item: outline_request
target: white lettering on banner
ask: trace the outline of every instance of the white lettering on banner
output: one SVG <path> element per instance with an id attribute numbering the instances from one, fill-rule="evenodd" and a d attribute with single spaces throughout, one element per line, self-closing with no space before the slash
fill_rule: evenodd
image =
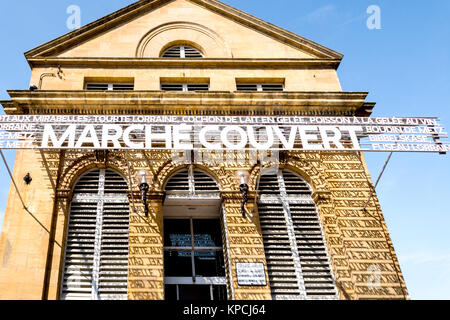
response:
<path id="1" fill-rule="evenodd" d="M 86 125 L 80 137 L 75 146 L 75 148 L 80 148 L 87 144 L 93 144 L 94 148 L 98 148 L 99 150 L 100 146 L 99 139 L 98 139 L 96 131 L 93 125 Z M 44 139 L 43 143 L 47 144 Z M 73 147 L 70 145 L 69 143 L 69 147 Z"/>
<path id="2" fill-rule="evenodd" d="M 273 126 L 273 130 L 284 147 L 286 147 L 286 149 L 290 150 L 294 148 L 295 139 L 297 131 L 298 126 L 292 126 L 290 129 L 289 140 L 286 140 L 285 136 L 284 136 L 279 127 Z"/>
<path id="3" fill-rule="evenodd" d="M 272 131 L 272 127 L 268 126 L 265 128 L 267 137 L 268 137 L 267 142 L 263 143 L 259 143 L 256 138 L 255 135 L 254 129 L 252 126 L 248 126 L 248 132 L 249 140 L 250 144 L 258 150 L 267 150 L 271 148 L 273 146 L 274 142 L 274 137 Z"/>
<path id="4" fill-rule="evenodd" d="M 217 126 L 205 126 L 200 130 L 199 137 L 200 142 L 206 149 L 213 150 L 217 150 L 221 148 L 221 147 L 220 143 L 212 143 L 208 142 L 206 136 L 208 132 L 217 132 L 219 131 L 219 127 Z"/>
<path id="5" fill-rule="evenodd" d="M 221 132 L 221 136 L 222 142 L 228 149 L 233 150 L 240 150 L 244 149 L 247 143 L 248 139 L 245 131 L 241 128 L 237 126 L 226 126 Z M 239 134 L 240 138 L 240 143 L 236 144 L 231 143 L 229 140 L 228 134 L 231 132 L 236 132 Z"/>
<path id="6" fill-rule="evenodd" d="M 126 145 L 127 145 L 131 148 L 136 149 L 144 149 L 144 144 L 143 142 L 137 143 L 132 142 L 130 139 L 130 134 L 134 131 L 142 131 L 144 130 L 144 126 L 142 125 L 133 125 L 125 129 L 123 138 Z"/>
<path id="7" fill-rule="evenodd" d="M 53 126 L 51 125 L 46 124 L 44 129 L 42 147 L 47 148 L 45 147 L 49 147 L 48 142 L 49 139 L 51 139 L 53 147 L 60 148 L 63 146 L 64 141 L 68 138 L 69 138 L 68 146 L 72 148 L 74 147 L 76 125 L 70 125 L 64 134 L 58 140 L 53 129 Z"/>
<path id="8" fill-rule="evenodd" d="M 341 143 L 340 141 L 342 137 L 342 135 L 340 131 L 336 128 L 330 127 L 320 127 L 320 130 L 324 145 L 325 149 L 330 149 L 332 148 L 330 143 L 332 142 L 338 149 L 344 149 L 344 147 Z M 329 136 L 328 133 L 329 132 L 333 133 L 333 136 Z"/>
<path id="9" fill-rule="evenodd" d="M 182 140 L 186 141 L 190 141 L 191 140 L 191 136 L 190 131 L 192 131 L 192 126 L 183 124 L 181 125 L 173 127 L 174 134 L 173 132 L 174 141 L 174 149 L 177 150 L 192 150 L 193 148 L 193 144 L 188 142 L 189 143 L 183 143 Z"/>
<path id="10" fill-rule="evenodd" d="M 119 140 L 123 135 L 123 129 L 118 125 L 105 125 L 103 126 L 102 143 L 102 148 L 108 148 L 108 147 L 110 140 L 113 144 L 114 148 L 120 148 L 121 146 Z M 115 134 L 110 134 L 111 130 L 115 131 Z"/>
<path id="11" fill-rule="evenodd" d="M 172 149 L 172 139 L 171 126 L 166 125 L 165 127 L 164 125 L 164 133 L 153 133 L 152 131 L 152 127 L 154 126 L 148 125 L 145 128 L 145 145 L 148 149 L 152 148 L 153 142 L 154 141 L 164 141 L 165 143 L 165 148 L 168 149 Z"/>
<path id="12" fill-rule="evenodd" d="M 10 116 L 0 115 L 0 149 L 31 149 L 35 148 L 48 149 L 126 149 L 141 150 L 145 149 L 172 150 L 227 150 L 231 151 L 242 150 L 268 151 L 289 150 L 332 151 L 428 152 L 448 153 L 447 134 L 437 118 L 427 118 L 377 117 L 373 118 L 355 117 L 322 117 L 218 116 L 154 116 L 110 115 L 88 116 L 62 115 L 16 115 Z"/>
<path id="13" fill-rule="evenodd" d="M 116 149 L 123 148 L 123 143 L 127 148 L 136 149 L 152 149 L 154 140 L 166 141 L 166 149 L 170 149 L 173 142 L 173 150 L 190 150 L 194 149 L 193 141 L 199 141 L 202 148 L 211 150 L 224 148 L 232 150 L 244 150 L 249 143 L 251 148 L 258 150 L 268 150 L 272 148 L 277 137 L 281 143 L 282 148 L 288 150 L 293 149 L 298 131 L 301 144 L 305 150 L 315 150 L 332 149 L 330 142 L 339 150 L 345 150 L 344 145 L 339 141 L 342 136 L 341 131 L 350 135 L 353 149 L 360 149 L 357 136 L 357 132 L 363 131 L 361 127 L 331 127 L 309 126 L 292 126 L 287 140 L 280 128 L 273 126 L 255 128 L 251 126 L 244 127 L 236 126 L 226 126 L 221 129 L 217 126 L 210 126 L 202 127 L 199 133 L 194 132 L 193 126 L 184 124 L 173 126 L 165 126 L 165 133 L 152 133 L 152 126 L 136 125 L 130 126 L 124 130 L 120 125 L 107 125 L 98 126 L 102 130 L 96 130 L 94 125 L 77 126 L 71 124 L 58 138 L 52 125 L 45 125 L 44 133 L 41 144 L 43 148 L 53 147 L 60 148 L 67 146 L 67 148 L 82 148 L 92 146 L 105 149 L 109 147 Z M 219 133 L 222 144 L 207 142 L 207 134 L 214 132 Z M 145 143 L 133 141 L 132 132 L 137 133 L 145 133 Z M 81 134 L 76 142 L 76 132 L 82 129 Z M 97 136 L 97 132 L 101 132 L 101 136 Z M 333 133 L 331 137 L 328 132 Z"/>

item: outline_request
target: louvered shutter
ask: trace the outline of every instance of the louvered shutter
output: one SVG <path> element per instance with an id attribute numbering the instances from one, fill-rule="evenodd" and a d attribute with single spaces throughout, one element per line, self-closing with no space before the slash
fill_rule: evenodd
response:
<path id="1" fill-rule="evenodd" d="M 87 83 L 86 86 L 86 90 L 103 91 L 109 90 L 108 89 L 108 84 L 106 83 Z"/>
<path id="2" fill-rule="evenodd" d="M 113 89 L 111 90 L 118 91 L 125 91 L 129 90 L 130 91 L 134 90 L 134 84 L 129 84 L 115 83 L 117 84 L 112 84 Z"/>
<path id="3" fill-rule="evenodd" d="M 284 91 L 284 86 L 283 84 L 271 83 L 254 84 L 246 83 L 237 83 L 236 86 L 238 91 Z"/>
<path id="4" fill-rule="evenodd" d="M 162 84 L 161 85 L 161 90 L 166 91 L 183 91 L 183 84 L 168 84 L 164 83 Z"/>
<path id="5" fill-rule="evenodd" d="M 190 188 L 189 187 L 189 175 L 188 170 L 185 169 L 181 171 L 172 176 L 170 180 L 167 182 L 165 190 L 167 191 L 178 192 L 189 192 Z"/>
<path id="6" fill-rule="evenodd" d="M 123 91 L 130 90 L 130 91 L 134 90 L 134 85 L 133 83 L 129 84 L 125 83 L 87 83 L 86 86 L 86 90 L 93 91 L 112 91 L 110 90 L 117 91 Z"/>
<path id="7" fill-rule="evenodd" d="M 191 46 L 173 46 L 166 50 L 162 55 L 162 57 L 167 58 L 203 58 L 203 54 L 197 49 Z"/>
<path id="8" fill-rule="evenodd" d="M 259 186 L 260 194 L 258 205 L 260 220 L 272 295 L 274 300 L 306 299 L 337 299 L 337 294 L 327 251 L 317 210 L 308 184 L 297 175 L 286 170 L 274 175 L 266 175 L 261 177 Z"/>
<path id="9" fill-rule="evenodd" d="M 186 92 L 191 91 L 208 91 L 209 89 L 209 84 L 193 84 L 173 83 L 162 83 L 161 86 L 161 90 L 166 91 L 182 91 Z"/>
<path id="10" fill-rule="evenodd" d="M 201 52 L 195 48 L 190 46 L 184 46 L 185 56 L 185 58 L 202 58 L 203 56 Z"/>
<path id="11" fill-rule="evenodd" d="M 237 90 L 240 91 L 258 91 L 258 89 L 257 84 L 247 84 L 243 83 L 245 84 L 237 84 Z"/>
<path id="12" fill-rule="evenodd" d="M 210 176 L 202 171 L 198 170 L 194 170 L 194 185 L 195 191 L 196 193 L 207 192 L 212 192 L 212 193 L 220 191 L 217 182 Z"/>
<path id="13" fill-rule="evenodd" d="M 305 289 L 308 298 L 315 298 L 330 299 L 336 297 L 336 290 L 330 266 L 329 259 L 319 219 L 316 208 L 314 204 L 291 203 L 289 206 L 293 222 L 296 241 L 300 259 Z"/>
<path id="14" fill-rule="evenodd" d="M 187 84 L 187 91 L 208 91 L 209 89 L 209 85 L 207 84 Z"/>
<path id="15" fill-rule="evenodd" d="M 181 46 L 175 46 L 168 49 L 163 53 L 162 57 L 169 58 L 180 58 L 181 56 Z"/>
<path id="16" fill-rule="evenodd" d="M 263 84 L 261 85 L 262 91 L 283 91 L 284 89 L 284 88 L 283 84 Z"/>
<path id="17" fill-rule="evenodd" d="M 128 239 L 129 217 L 129 205 L 126 193 L 127 187 L 126 181 L 114 171 L 107 169 L 93 170 L 80 178 L 75 187 L 70 209 L 64 264 L 61 295 L 61 299 L 75 300 L 92 299 L 127 299 L 128 283 Z"/>
<path id="18" fill-rule="evenodd" d="M 184 169 L 178 172 L 171 177 L 168 181 L 166 185 L 165 190 L 171 193 L 177 193 L 195 195 L 193 194 L 210 193 L 217 193 L 220 191 L 217 183 L 214 178 L 213 178 L 206 173 L 200 170 L 191 167 L 188 169 Z"/>

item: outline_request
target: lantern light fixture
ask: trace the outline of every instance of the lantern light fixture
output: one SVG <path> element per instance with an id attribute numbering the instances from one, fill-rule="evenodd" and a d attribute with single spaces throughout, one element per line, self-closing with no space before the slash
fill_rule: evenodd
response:
<path id="1" fill-rule="evenodd" d="M 248 183 L 249 179 L 249 172 L 245 170 L 242 170 L 237 172 L 237 177 L 239 180 L 239 187 L 240 191 L 242 194 L 241 213 L 244 219 L 246 215 L 245 206 L 248 202 L 248 195 L 249 187 Z"/>
<path id="2" fill-rule="evenodd" d="M 149 190 L 150 186 L 148 185 L 152 183 L 151 175 L 148 171 L 144 170 L 140 170 L 137 174 L 136 177 L 136 181 L 139 187 L 140 193 L 141 191 L 141 196 L 142 202 L 144 206 L 144 212 L 146 217 L 148 216 L 149 208 L 148 210 L 147 194 Z"/>

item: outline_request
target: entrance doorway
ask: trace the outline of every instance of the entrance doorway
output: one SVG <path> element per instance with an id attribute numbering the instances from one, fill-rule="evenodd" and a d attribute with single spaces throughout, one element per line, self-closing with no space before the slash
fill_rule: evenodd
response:
<path id="1" fill-rule="evenodd" d="M 166 197 L 163 208 L 164 220 L 164 262 L 165 284 L 165 300 L 227 300 L 227 291 L 222 233 L 223 228 L 222 224 L 219 186 L 211 176 L 191 166 L 175 174 L 166 185 Z"/>

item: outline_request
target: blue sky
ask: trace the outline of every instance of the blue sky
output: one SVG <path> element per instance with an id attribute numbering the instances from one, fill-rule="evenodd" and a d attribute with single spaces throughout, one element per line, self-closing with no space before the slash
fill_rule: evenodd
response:
<path id="1" fill-rule="evenodd" d="M 378 102 L 373 116 L 438 116 L 446 127 L 450 129 L 450 1 L 444 0 L 414 1 L 370 0 L 349 0 L 345 1 L 329 0 L 225 0 L 226 3 L 344 54 L 344 59 L 338 71 L 342 86 L 345 91 L 370 91 L 368 101 Z M 395 153 L 387 168 L 377 190 L 388 228 L 390 232 L 410 294 L 413 299 L 450 299 L 450 201 L 450 155 L 442 156 L 435 154 L 403 154 Z M 42 0 L 38 2 L 20 0 L 16 1 L 2 1 L 0 5 L 0 38 L 2 45 L 0 68 L 0 100 L 9 99 L 6 89 L 28 89 L 30 69 L 22 53 L 69 31 L 66 26 L 67 15 L 66 10 L 72 4 L 80 6 L 82 26 L 133 2 L 129 0 L 90 1 L 84 0 Z M 11 181 L 2 163 L 0 169 L 0 226 Z M 388 154 L 367 153 L 366 158 L 372 177 L 376 179 L 383 166 Z M 370 5 L 378 5 L 381 10 L 381 30 L 369 30 L 365 24 L 369 15 L 365 12 Z M 14 152 L 8 151 L 7 156 L 10 167 L 14 162 Z"/>

